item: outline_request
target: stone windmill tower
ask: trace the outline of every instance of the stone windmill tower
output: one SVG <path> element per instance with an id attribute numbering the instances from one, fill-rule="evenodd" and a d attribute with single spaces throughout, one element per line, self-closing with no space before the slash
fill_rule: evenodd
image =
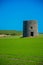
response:
<path id="1" fill-rule="evenodd" d="M 23 37 L 37 36 L 38 34 L 38 28 L 37 21 L 33 20 L 28 20 L 30 21 L 24 21 L 23 24 Z"/>

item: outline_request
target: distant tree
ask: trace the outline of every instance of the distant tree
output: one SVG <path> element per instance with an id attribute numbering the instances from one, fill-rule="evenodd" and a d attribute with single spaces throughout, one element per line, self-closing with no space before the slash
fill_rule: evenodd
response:
<path id="1" fill-rule="evenodd" d="M 10 34 L 13 36 L 14 36 L 17 34 L 15 33 Z"/>
<path id="2" fill-rule="evenodd" d="M 0 35 L 2 34 L 1 32 Z"/>

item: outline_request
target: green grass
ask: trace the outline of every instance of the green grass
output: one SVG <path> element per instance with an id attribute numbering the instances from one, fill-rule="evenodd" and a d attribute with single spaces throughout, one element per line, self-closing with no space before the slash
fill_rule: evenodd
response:
<path id="1" fill-rule="evenodd" d="M 29 38 L 18 38 L 14 37 L 16 38 L 12 37 L 7 37 L 9 38 L 5 37 L 6 38 L 2 37 L 4 38 L 0 38 L 0 65 L 43 65 L 43 34 L 41 35 L 37 36 L 39 37 Z"/>

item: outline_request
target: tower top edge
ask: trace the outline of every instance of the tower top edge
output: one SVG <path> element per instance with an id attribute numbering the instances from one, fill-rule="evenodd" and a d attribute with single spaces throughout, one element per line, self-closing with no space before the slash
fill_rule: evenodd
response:
<path id="1" fill-rule="evenodd" d="M 27 20 L 23 21 L 23 22 L 27 23 L 25 22 L 32 23 L 37 23 L 39 21 L 35 20 Z"/>

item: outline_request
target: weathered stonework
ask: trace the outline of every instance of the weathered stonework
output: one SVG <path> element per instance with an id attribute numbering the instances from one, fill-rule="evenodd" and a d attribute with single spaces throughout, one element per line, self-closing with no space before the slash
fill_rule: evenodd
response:
<path id="1" fill-rule="evenodd" d="M 23 37 L 37 36 L 38 34 L 38 28 L 37 21 L 33 20 L 28 20 L 30 21 L 24 21 L 23 24 Z"/>

